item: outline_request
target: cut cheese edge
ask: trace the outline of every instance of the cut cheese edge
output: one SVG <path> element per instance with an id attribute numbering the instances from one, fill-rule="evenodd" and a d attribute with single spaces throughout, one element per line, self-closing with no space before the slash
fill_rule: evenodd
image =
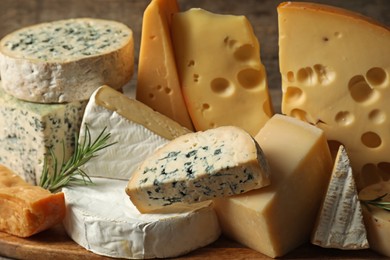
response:
<path id="1" fill-rule="evenodd" d="M 92 159 L 87 163 L 81 167 L 89 176 L 113 178 L 128 180 L 133 172 L 142 161 L 158 147 L 179 136 L 191 132 L 176 122 L 154 111 L 146 105 L 119 92 L 107 86 L 102 86 L 94 92 L 89 101 L 85 111 L 80 132 L 80 143 L 82 143 L 85 137 L 85 128 L 87 125 L 93 141 L 105 129 L 106 133 L 110 133 L 110 138 L 107 142 L 115 144 L 96 153 L 97 157 Z"/>
<path id="2" fill-rule="evenodd" d="M 255 138 L 262 148 L 269 163 L 271 182 L 269 186 L 240 195 L 215 200 L 215 207 L 224 234 L 238 242 L 271 257 L 279 257 L 284 255 L 301 245 L 309 241 L 311 232 L 315 222 L 316 216 L 328 182 L 333 164 L 325 136 L 322 130 L 293 118 L 275 114 L 265 125 Z"/>
<path id="3" fill-rule="evenodd" d="M 174 14 L 172 21 L 172 37 L 179 76 L 185 101 L 195 129 L 201 131 L 220 126 L 230 125 L 239 126 L 254 136 L 272 115 L 272 109 L 267 86 L 266 72 L 260 58 L 259 43 L 247 18 L 243 16 L 223 15 L 214 14 L 201 9 L 191 9 L 187 11 Z"/>
<path id="4" fill-rule="evenodd" d="M 255 140 L 245 131 L 237 127 L 225 126 L 201 132 L 192 133 L 176 138 L 160 148 L 146 159 L 133 174 L 126 189 L 127 193 L 134 204 L 141 212 L 148 212 L 162 210 L 179 205 L 196 203 L 220 197 L 225 197 L 242 193 L 269 185 L 269 167 L 263 152 Z"/>
<path id="5" fill-rule="evenodd" d="M 371 249 L 385 256 L 390 257 L 390 212 L 379 208 L 375 206 L 371 206 L 363 205 L 363 213 L 365 224 L 367 229 L 368 237 L 369 244 Z M 359 200 L 372 200 L 387 194 L 382 200 L 390 203 L 390 181 L 385 181 L 368 186 L 359 192 Z"/>
<path id="6" fill-rule="evenodd" d="M 79 186 L 64 188 L 67 209 L 67 213 L 63 223 L 66 231 L 73 240 L 83 247 L 97 254 L 118 258 L 135 259 L 175 257 L 207 245 L 215 241 L 220 236 L 220 229 L 216 215 L 209 202 L 193 206 L 189 206 L 176 213 L 152 214 L 140 214 L 128 198 L 125 192 L 127 181 L 98 178 L 91 178 L 95 185 L 87 186 Z"/>
<path id="7" fill-rule="evenodd" d="M 390 142 L 388 132 L 390 125 L 390 110 L 388 104 L 390 96 L 390 31 L 388 27 L 382 26 L 366 17 L 334 7 L 309 3 L 289 2 L 282 4 L 278 7 L 279 20 L 279 54 L 283 93 L 282 108 L 283 113 L 312 123 L 324 130 L 328 139 L 337 147 L 340 143 L 344 145 L 348 151 L 358 189 L 381 180 L 386 180 L 390 177 L 389 164 Z"/>
<path id="8" fill-rule="evenodd" d="M 24 181 L 16 174 L 6 167 L 0 164 L 0 231 L 21 237 L 29 237 L 60 223 L 63 219 L 65 215 L 65 202 L 63 192 L 59 193 L 53 194 L 43 188 L 29 184 Z"/>
<path id="9" fill-rule="evenodd" d="M 132 29 L 123 24 L 115 21 L 87 18 L 62 20 L 39 24 L 23 28 L 7 35 L 0 41 L 0 71 L 5 90 L 10 94 L 20 99 L 34 102 L 47 103 L 61 103 L 88 100 L 93 91 L 105 83 L 116 89 L 120 89 L 131 79 L 134 68 L 134 46 Z"/>
<path id="10" fill-rule="evenodd" d="M 179 8 L 176 0 L 152 0 L 145 10 L 142 25 L 142 34 L 139 59 L 137 82 L 136 99 L 142 102 L 157 111 L 176 121 L 187 128 L 193 130 L 192 123 L 183 98 L 178 76 L 171 37 L 170 25 L 173 14 L 179 12 Z"/>
<path id="11" fill-rule="evenodd" d="M 366 230 L 363 219 L 362 211 L 352 171 L 347 153 L 344 147 L 340 146 L 335 162 L 330 182 L 323 202 L 317 218 L 317 222 L 312 235 L 311 242 L 322 247 L 328 248 L 349 249 L 364 249 L 369 247 Z"/>

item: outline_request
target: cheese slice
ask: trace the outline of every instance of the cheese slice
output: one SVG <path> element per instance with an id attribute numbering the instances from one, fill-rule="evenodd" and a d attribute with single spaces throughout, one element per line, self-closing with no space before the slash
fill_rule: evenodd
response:
<path id="1" fill-rule="evenodd" d="M 266 72 L 260 58 L 259 43 L 247 18 L 243 16 L 224 15 L 214 14 L 201 9 L 191 9 L 185 12 L 175 13 L 172 20 L 172 37 L 179 76 L 185 101 L 193 123 L 196 130 L 204 130 L 226 125 L 234 125 L 242 128 L 254 136 L 269 118 L 272 114 L 272 108 L 267 85 Z"/>
<path id="2" fill-rule="evenodd" d="M 216 215 L 209 202 L 193 206 L 189 206 L 176 213 L 152 214 L 141 214 L 130 201 L 124 190 L 128 181 L 99 178 L 91 178 L 95 185 L 87 186 L 77 186 L 64 188 L 67 209 L 67 213 L 63 223 L 66 231 L 71 238 L 83 247 L 97 254 L 118 258 L 135 259 L 175 257 L 209 244 L 216 240 L 220 234 L 220 229 Z"/>
<path id="3" fill-rule="evenodd" d="M 62 103 L 85 100 L 89 98 L 93 91 L 105 83 L 116 89 L 121 89 L 132 77 L 134 66 L 134 46 L 132 30 L 124 24 L 114 21 L 89 18 L 77 18 L 44 23 L 22 28 L 7 35 L 0 41 L 0 73 L 6 91 L 17 98 L 33 102 L 50 103 Z"/>
<path id="4" fill-rule="evenodd" d="M 186 134 L 171 141 L 146 158 L 139 168 L 133 173 L 126 190 L 131 200 L 140 212 L 150 212 L 178 205 L 195 203 L 219 197 L 224 197 L 242 193 L 269 185 L 269 167 L 261 149 L 255 140 L 245 131 L 237 127 L 225 126 L 201 132 Z"/>
<path id="5" fill-rule="evenodd" d="M 107 142 L 115 144 L 96 153 L 97 156 L 81 167 L 89 176 L 115 178 L 128 180 L 131 174 L 142 161 L 158 147 L 177 137 L 190 131 L 172 120 L 154 111 L 146 105 L 119 92 L 107 86 L 102 86 L 93 93 L 87 105 L 84 115 L 80 132 L 80 144 L 85 140 L 85 128 L 87 125 L 93 141 L 96 137 L 101 134 L 104 129 L 106 133 L 110 133 L 111 137 Z"/>
<path id="6" fill-rule="evenodd" d="M 74 133 L 79 132 L 84 110 L 88 101 L 78 101 L 62 104 L 41 104 L 26 102 L 18 99 L 6 93 L 3 89 L 4 82 L 0 82 L 0 164 L 4 164 L 18 174 L 26 181 L 31 184 L 38 184 L 43 168 L 45 156 L 50 154 L 50 147 L 57 158 L 63 158 L 66 160 L 70 157 L 74 149 Z M 65 150 L 62 149 L 64 144 Z"/>
<path id="7" fill-rule="evenodd" d="M 390 257 L 390 212 L 371 205 L 363 205 L 363 213 L 365 224 L 367 229 L 368 237 L 369 244 L 371 249 L 385 256 Z M 386 181 L 371 185 L 363 189 L 359 193 L 359 199 L 364 200 L 372 200 L 387 194 L 381 201 L 390 202 L 390 181 Z"/>
<path id="8" fill-rule="evenodd" d="M 178 76 L 172 44 L 170 28 L 171 20 L 173 14 L 179 12 L 179 7 L 176 0 L 152 0 L 145 10 L 143 15 L 141 42 L 138 69 L 136 99 L 144 103 L 155 110 L 174 120 L 189 129 L 194 129 L 183 98 Z"/>
<path id="9" fill-rule="evenodd" d="M 317 218 L 317 222 L 312 235 L 311 242 L 322 247 L 328 248 L 349 249 L 364 249 L 369 247 L 366 231 L 364 224 L 361 205 L 359 200 L 355 182 L 347 153 L 344 147 L 341 145 L 338 151 L 329 185 L 327 191 Z"/>
<path id="10" fill-rule="evenodd" d="M 214 201 L 218 217 L 224 234 L 240 243 L 271 257 L 281 257 L 304 243 L 309 241 L 311 232 L 330 176 L 333 164 L 325 136 L 322 130 L 293 118 L 276 114 L 268 121 L 255 138 L 262 148 L 269 163 L 271 183 L 269 186 L 242 194 Z"/>
<path id="11" fill-rule="evenodd" d="M 310 3 L 288 2 L 281 4 L 278 8 L 279 20 L 279 56 L 283 90 L 282 107 L 283 113 L 312 123 L 324 130 L 333 147 L 337 147 L 340 143 L 344 145 L 348 151 L 358 189 L 381 180 L 387 180 L 390 175 L 390 163 L 389 159 L 390 147 L 390 137 L 387 132 L 390 127 L 390 108 L 387 103 L 390 98 L 390 29 L 358 14 L 334 7 Z"/>
<path id="12" fill-rule="evenodd" d="M 42 231 L 61 223 L 65 215 L 65 206 L 64 195 L 62 192 L 54 194 L 40 187 L 29 184 L 24 181 L 15 173 L 0 163 L 0 231 L 21 237 L 29 237 Z"/>

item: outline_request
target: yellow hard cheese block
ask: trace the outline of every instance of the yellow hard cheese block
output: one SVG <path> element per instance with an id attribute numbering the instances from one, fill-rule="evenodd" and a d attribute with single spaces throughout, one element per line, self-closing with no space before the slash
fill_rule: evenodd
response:
<path id="1" fill-rule="evenodd" d="M 187 11 L 174 14 L 172 21 L 172 36 L 176 60 L 184 98 L 193 123 L 196 130 L 204 130 L 226 125 L 234 125 L 242 128 L 254 136 L 269 118 L 273 114 L 267 86 L 266 72 L 260 58 L 259 43 L 247 18 L 243 16 L 221 15 L 211 13 L 201 9 L 191 9 Z"/>
<path id="2" fill-rule="evenodd" d="M 389 27 L 382 26 L 366 17 L 358 14 L 334 7 L 308 3 L 289 2 L 282 4 L 278 7 L 279 20 L 279 53 L 283 92 L 282 105 L 283 113 L 312 123 L 324 130 L 328 139 L 337 147 L 341 144 L 345 146 L 351 160 L 358 189 L 378 181 L 390 178 L 390 137 L 389 133 L 390 125 L 390 32 Z"/>
<path id="3" fill-rule="evenodd" d="M 171 16 L 180 10 L 176 0 L 152 0 L 145 10 L 142 25 L 142 35 L 141 40 L 137 82 L 136 99 L 144 103 L 155 110 L 176 121 L 187 128 L 193 130 L 193 128 L 181 91 L 176 66 L 170 33 Z"/>
<path id="4" fill-rule="evenodd" d="M 325 136 L 322 130 L 293 118 L 275 114 L 265 125 L 255 137 L 269 162 L 271 182 L 269 186 L 240 195 L 224 199 L 215 200 L 215 206 L 221 225 L 224 234 L 249 247 L 271 257 L 278 257 L 284 255 L 305 242 L 309 241 L 311 232 L 315 222 L 317 212 L 321 203 L 332 169 L 332 160 Z"/>
<path id="5" fill-rule="evenodd" d="M 375 206 L 371 205 L 363 207 L 363 213 L 365 224 L 367 229 L 368 237 L 370 248 L 377 252 L 386 256 L 390 257 L 390 212 Z M 390 181 L 386 182 L 382 182 L 375 184 L 369 186 L 360 191 L 359 196 L 360 200 L 372 200 L 387 194 L 381 201 L 390 202 Z M 386 205 L 389 207 L 390 205 Z"/>

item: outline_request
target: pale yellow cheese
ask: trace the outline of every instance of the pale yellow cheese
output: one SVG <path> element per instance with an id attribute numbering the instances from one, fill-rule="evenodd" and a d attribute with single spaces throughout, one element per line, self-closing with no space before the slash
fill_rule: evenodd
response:
<path id="1" fill-rule="evenodd" d="M 367 205 L 363 207 L 363 215 L 367 230 L 369 244 L 371 249 L 375 251 L 388 257 L 390 257 L 390 211 L 386 211 L 377 207 L 372 205 L 368 206 Z M 390 202 L 390 181 L 382 182 L 368 186 L 360 191 L 359 196 L 360 200 L 371 200 L 387 194 L 388 195 L 381 199 L 384 201 Z"/>
<path id="2" fill-rule="evenodd" d="M 241 243 L 266 255 L 273 257 L 282 256 L 309 240 L 310 236 L 332 169 L 332 160 L 325 136 L 322 130 L 293 118 L 275 114 L 265 125 L 255 137 L 268 160 L 271 172 L 271 184 L 266 187 L 240 195 L 224 199 L 215 200 L 215 206 L 221 225 L 224 234 Z"/>
<path id="3" fill-rule="evenodd" d="M 136 99 L 144 103 L 155 110 L 176 121 L 187 128 L 193 131 L 193 127 L 181 92 L 176 66 L 170 33 L 171 16 L 180 10 L 176 0 L 152 0 L 145 10 L 142 25 L 142 34 L 139 59 L 137 84 Z"/>
<path id="4" fill-rule="evenodd" d="M 243 16 L 224 15 L 214 14 L 201 9 L 191 9 L 187 11 L 174 14 L 172 21 L 172 37 L 179 76 L 185 101 L 192 121 L 196 130 L 204 130 L 225 125 L 234 125 L 242 128 L 254 136 L 269 118 L 273 114 L 267 86 L 266 72 L 260 58 L 259 43 L 247 18 Z"/>
<path id="5" fill-rule="evenodd" d="M 390 31 L 388 27 L 379 24 L 361 15 L 333 7 L 308 3 L 289 2 L 278 6 L 279 20 L 279 55 L 283 89 L 282 112 L 309 122 L 316 125 L 325 131 L 327 137 L 337 148 L 340 143 L 344 145 L 350 157 L 356 180 L 359 189 L 369 184 L 390 178 L 390 137 L 389 133 L 390 125 L 389 115 L 390 111 L 389 101 L 390 97 Z"/>

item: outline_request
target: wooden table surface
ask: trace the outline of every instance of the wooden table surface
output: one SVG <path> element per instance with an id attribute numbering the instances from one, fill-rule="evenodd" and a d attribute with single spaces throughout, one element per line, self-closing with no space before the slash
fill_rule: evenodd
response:
<path id="1" fill-rule="evenodd" d="M 136 62 L 137 65 L 143 11 L 149 2 L 148 0 L 0 0 L 0 38 L 9 33 L 21 27 L 41 22 L 78 17 L 87 17 L 117 20 L 126 24 L 134 30 Z M 267 69 L 268 81 L 276 112 L 278 113 L 281 95 L 280 86 L 280 77 L 278 63 L 278 35 L 276 6 L 282 1 L 266 0 L 247 0 L 243 1 L 231 0 L 217 0 L 213 1 L 201 0 L 178 0 L 182 10 L 186 10 L 192 7 L 199 7 L 217 13 L 244 15 L 250 20 L 261 45 L 261 58 Z M 0 232 L 0 256 L 24 259 L 100 259 L 103 258 L 91 253 L 80 247 L 68 238 L 61 225 L 28 239 L 21 239 Z M 186 255 L 185 258 L 194 259 L 269 259 L 265 256 L 225 238 L 221 238 L 215 243 Z M 310 245 L 305 245 L 291 252 L 284 258 L 293 259 L 303 258 L 312 259 L 376 259 L 381 257 L 370 250 L 356 251 L 347 251 L 323 249 Z M 383 23 L 389 25 L 390 21 L 390 0 L 356 0 L 352 1 L 330 0 L 311 0 L 317 2 L 334 5 L 352 10 L 374 18 Z M 134 86 L 135 77 L 129 86 Z M 0 122 L 0 126 L 5 122 Z"/>

